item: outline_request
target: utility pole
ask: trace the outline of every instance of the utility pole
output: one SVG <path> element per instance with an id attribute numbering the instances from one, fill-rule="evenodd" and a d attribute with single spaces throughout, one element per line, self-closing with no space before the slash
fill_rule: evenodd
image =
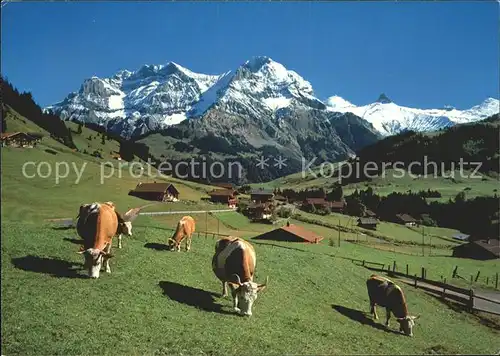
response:
<path id="1" fill-rule="evenodd" d="M 207 237 L 208 229 L 208 212 L 206 212 L 205 227 L 205 237 Z"/>
<path id="2" fill-rule="evenodd" d="M 424 238 L 424 228 L 422 225 L 422 256 L 424 256 L 425 241 Z"/>
<path id="3" fill-rule="evenodd" d="M 340 227 L 341 223 L 339 218 L 338 231 L 338 245 L 340 248 Z"/>

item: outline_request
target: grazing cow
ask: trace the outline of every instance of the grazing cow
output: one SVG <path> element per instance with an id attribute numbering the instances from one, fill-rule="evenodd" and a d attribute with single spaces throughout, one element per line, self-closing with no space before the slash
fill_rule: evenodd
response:
<path id="1" fill-rule="evenodd" d="M 136 208 L 129 209 L 123 216 L 117 212 L 116 213 L 118 220 L 118 227 L 117 231 L 118 239 L 118 248 L 121 249 L 122 247 L 122 235 L 128 236 L 132 236 L 132 222 L 136 219 L 140 212 L 145 206 Z"/>
<path id="2" fill-rule="evenodd" d="M 112 273 L 109 264 L 109 259 L 114 256 L 110 255 L 112 240 L 116 233 L 118 228 L 118 219 L 113 202 L 99 203 L 95 203 L 81 205 L 78 217 L 77 226 L 77 231 L 84 241 L 84 245 L 82 249 L 79 253 L 84 255 L 85 261 L 85 265 L 91 278 L 98 278 L 103 263 L 107 273 Z"/>
<path id="3" fill-rule="evenodd" d="M 376 312 L 376 305 L 378 305 L 386 308 L 386 322 L 385 324 L 388 328 L 391 311 L 393 313 L 400 325 L 400 331 L 402 331 L 409 336 L 413 336 L 413 327 L 415 324 L 415 320 L 419 318 L 419 316 L 410 316 L 408 312 L 406 300 L 402 289 L 387 278 L 375 275 L 371 275 L 369 279 L 366 281 L 370 302 L 370 313 L 372 313 L 375 320 L 377 320 L 378 316 Z"/>
<path id="4" fill-rule="evenodd" d="M 185 247 L 188 252 L 191 248 L 191 243 L 192 235 L 195 231 L 195 220 L 190 216 L 185 216 L 178 222 L 176 230 L 172 238 L 168 238 L 168 247 L 171 251 L 176 250 L 179 252 L 180 250 L 182 240 L 186 240 Z"/>
<path id="5" fill-rule="evenodd" d="M 232 293 L 234 310 L 242 315 L 251 316 L 253 304 L 257 298 L 257 293 L 265 289 L 268 283 L 268 276 L 265 284 L 256 284 L 253 280 L 256 263 L 256 255 L 253 246 L 248 242 L 242 239 L 233 237 L 224 237 L 217 241 L 215 247 L 215 253 L 212 260 L 212 268 L 216 276 L 222 283 L 222 297 L 227 296 L 227 284 L 229 284 Z"/>

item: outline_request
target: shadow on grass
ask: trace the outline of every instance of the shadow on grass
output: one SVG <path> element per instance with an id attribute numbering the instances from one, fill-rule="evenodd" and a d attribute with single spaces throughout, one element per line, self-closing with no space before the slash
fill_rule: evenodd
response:
<path id="1" fill-rule="evenodd" d="M 83 245 L 84 241 L 83 239 L 66 238 L 63 238 L 64 241 L 66 241 L 70 242 L 74 244 Z"/>
<path id="2" fill-rule="evenodd" d="M 70 226 L 62 226 L 52 227 L 52 230 L 70 230 L 76 228 L 72 225 L 68 225 Z"/>
<path id="3" fill-rule="evenodd" d="M 162 289 L 164 294 L 171 299 L 183 304 L 191 306 L 210 312 L 214 312 L 222 314 L 229 314 L 234 315 L 234 313 L 223 310 L 221 305 L 215 302 L 217 294 L 200 289 L 183 285 L 177 283 L 165 281 L 160 281 L 159 285 Z"/>
<path id="4" fill-rule="evenodd" d="M 17 268 L 26 271 L 46 274 L 61 278 L 88 278 L 88 277 L 77 272 L 82 268 L 82 265 L 54 258 L 46 258 L 29 255 L 28 256 L 17 258 L 13 258 L 12 262 L 16 269 Z"/>
<path id="5" fill-rule="evenodd" d="M 147 243 L 143 246 L 150 249 L 153 249 L 159 251 L 169 251 L 168 245 L 159 243 Z"/>
<path id="6" fill-rule="evenodd" d="M 398 334 L 399 335 L 404 335 L 399 332 L 388 328 L 384 325 L 376 322 L 372 319 L 366 316 L 366 313 L 358 310 L 353 309 L 338 305 L 332 304 L 332 308 L 341 314 L 347 317 L 364 325 L 368 325 L 377 329 L 390 333 Z"/>

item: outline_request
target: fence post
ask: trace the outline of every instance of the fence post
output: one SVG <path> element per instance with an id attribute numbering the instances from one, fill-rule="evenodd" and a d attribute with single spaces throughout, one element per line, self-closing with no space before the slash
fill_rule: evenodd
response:
<path id="1" fill-rule="evenodd" d="M 406 274 L 408 277 L 409 273 L 409 268 L 407 263 L 406 265 Z"/>
<path id="2" fill-rule="evenodd" d="M 478 270 L 478 272 L 475 278 L 475 282 L 477 282 L 480 274 L 480 270 Z"/>
<path id="3" fill-rule="evenodd" d="M 425 271 L 424 267 L 421 267 L 421 278 L 424 279 L 425 279 Z"/>
<path id="4" fill-rule="evenodd" d="M 365 260 L 362 261 L 362 266 L 365 266 Z"/>
<path id="5" fill-rule="evenodd" d="M 473 289 L 470 289 L 469 292 L 469 303 L 468 308 L 469 306 L 469 311 L 473 312 L 474 302 L 474 293 Z"/>
<path id="6" fill-rule="evenodd" d="M 457 273 L 458 265 L 456 266 L 455 267 L 452 274 L 452 278 L 456 278 Z"/>
<path id="7" fill-rule="evenodd" d="M 470 276 L 470 282 L 472 286 L 473 280 L 473 275 Z"/>
<path id="8" fill-rule="evenodd" d="M 498 280 L 499 280 L 498 276 L 498 272 L 496 273 L 495 282 L 495 289 L 498 289 Z"/>
<path id="9" fill-rule="evenodd" d="M 414 277 L 414 287 L 417 288 L 417 274 L 415 274 Z"/>
<path id="10" fill-rule="evenodd" d="M 489 285 L 489 277 L 486 277 L 486 285 Z"/>
<path id="11" fill-rule="evenodd" d="M 393 261 L 393 272 L 395 272 L 396 268 L 396 261 Z"/>

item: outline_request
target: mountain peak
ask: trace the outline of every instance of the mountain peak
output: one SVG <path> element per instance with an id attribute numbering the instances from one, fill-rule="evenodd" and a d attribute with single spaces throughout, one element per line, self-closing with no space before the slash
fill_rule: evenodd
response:
<path id="1" fill-rule="evenodd" d="M 376 102 L 379 103 L 385 104 L 392 103 L 392 100 L 387 97 L 385 93 L 381 93 Z"/>
<path id="2" fill-rule="evenodd" d="M 273 62 L 273 61 L 270 57 L 264 56 L 255 56 L 248 60 L 246 61 L 244 65 L 253 71 L 257 71 L 265 65 Z"/>

